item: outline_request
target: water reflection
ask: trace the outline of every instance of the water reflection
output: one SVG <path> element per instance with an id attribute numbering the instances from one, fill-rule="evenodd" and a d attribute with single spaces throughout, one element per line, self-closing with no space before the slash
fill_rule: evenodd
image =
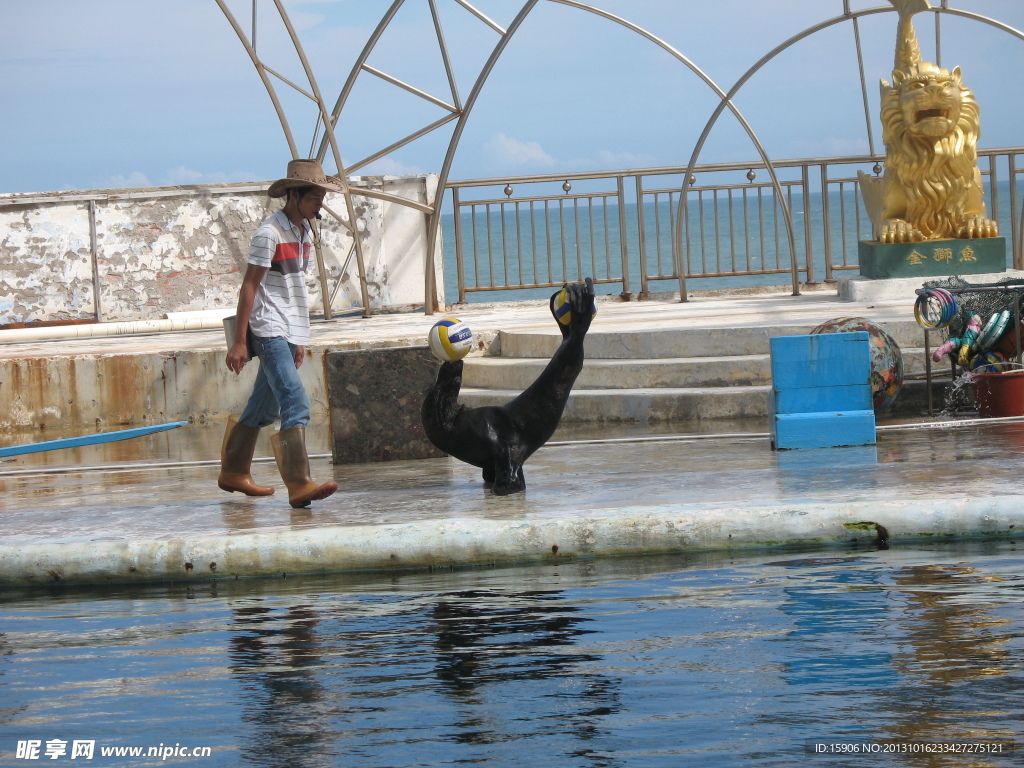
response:
<path id="1" fill-rule="evenodd" d="M 1024 613 L 1019 606 L 1024 564 L 1011 543 L 997 545 L 761 556 L 713 555 L 683 559 L 653 558 L 444 573 L 221 582 L 192 589 L 71 590 L 57 587 L 0 593 L 0 762 L 13 753 L 15 739 L 101 737 L 106 745 L 189 740 L 215 748 L 210 765 L 311 766 L 527 765 L 534 768 L 624 768 L 677 765 L 786 767 L 807 763 L 803 745 L 808 739 L 911 740 L 1020 738 L 1024 683 Z M 887 759 L 825 760 L 821 765 L 1008 765 L 1011 761 L 904 754 Z"/>
<path id="2" fill-rule="evenodd" d="M 853 689 L 885 685 L 890 681 L 890 650 L 886 644 L 878 642 L 878 632 L 888 619 L 889 602 L 880 580 L 880 574 L 873 569 L 861 567 L 863 560 L 859 557 L 786 561 L 772 564 L 798 571 L 792 580 L 797 583 L 782 590 L 786 598 L 779 607 L 780 611 L 792 619 L 795 627 L 780 640 L 796 646 L 793 660 L 784 665 L 783 680 L 792 685 L 830 687 L 837 686 Z"/>
<path id="3" fill-rule="evenodd" d="M 901 604 L 893 613 L 893 635 L 896 646 L 892 661 L 894 672 L 903 679 L 889 691 L 892 716 L 885 730 L 886 736 L 904 742 L 1014 739 L 1014 733 L 992 727 L 1006 709 L 1004 696 L 1017 686 L 1002 679 L 1007 674 L 1009 654 L 1004 645 L 1015 637 L 1015 633 L 1000 630 L 1012 622 L 993 613 L 992 585 L 1003 581 L 998 574 L 984 574 L 967 565 L 918 565 L 895 570 L 892 587 Z M 934 765 L 931 755 L 910 755 L 908 765 Z M 971 765 L 983 766 L 995 764 L 978 755 Z"/>
<path id="4" fill-rule="evenodd" d="M 778 468 L 777 477 L 778 488 L 783 497 L 798 499 L 816 498 L 827 495 L 834 487 L 856 488 L 861 491 L 878 487 L 877 471 L 878 453 L 876 445 L 855 446 L 775 451 L 773 457 Z"/>
<path id="5" fill-rule="evenodd" d="M 312 605 L 296 605 L 280 610 L 258 604 L 233 608 L 234 622 L 228 646 L 231 672 L 239 683 L 243 722 L 251 725 L 251 736 L 240 748 L 241 755 L 246 761 L 259 765 L 330 765 L 326 759 L 310 758 L 333 740 L 330 706 L 331 693 L 326 691 L 316 670 L 322 663 L 322 649 L 316 630 L 320 621 Z"/>
<path id="6" fill-rule="evenodd" d="M 239 685 L 243 721 L 253 726 L 252 735 L 240 749 L 245 761 L 257 765 L 320 765 L 307 759 L 308 753 L 347 755 L 361 742 L 385 753 L 397 746 L 393 741 L 396 728 L 434 734 L 438 739 L 485 750 L 526 738 L 553 738 L 559 753 L 576 757 L 579 765 L 614 767 L 622 764 L 587 746 L 604 734 L 599 718 L 620 711 L 619 681 L 596 670 L 602 657 L 574 649 L 582 637 L 597 630 L 588 628 L 590 620 L 559 591 L 513 591 L 474 589 L 440 593 L 427 599 L 382 599 L 377 595 L 341 605 L 315 602 L 278 607 L 259 602 L 234 606 L 230 642 L 230 673 Z M 532 709 L 519 709 L 513 702 L 533 701 Z M 404 701 L 410 698 L 416 702 L 412 712 Z M 424 688 L 427 673 L 436 683 Z"/>
<path id="7" fill-rule="evenodd" d="M 584 746 L 601 732 L 596 717 L 619 711 L 618 682 L 584 667 L 590 663 L 598 664 L 602 657 L 571 649 L 581 637 L 594 631 L 585 626 L 592 620 L 581 615 L 579 608 L 567 603 L 563 594 L 556 591 L 505 593 L 490 591 L 466 591 L 442 595 L 430 610 L 436 655 L 434 671 L 442 690 L 458 707 L 450 738 L 460 743 L 487 744 L 510 740 L 521 728 L 515 720 L 530 722 L 530 730 L 535 736 L 553 732 L 564 740 L 580 742 L 569 753 L 581 758 L 591 752 Z M 481 718 L 480 709 L 489 710 L 495 702 L 512 697 L 551 702 L 552 712 L 520 713 L 514 720 Z M 601 765 L 615 765 L 602 759 Z"/>
<path id="8" fill-rule="evenodd" d="M 917 564 L 889 569 L 871 563 L 872 556 L 779 561 L 768 564 L 787 569 L 796 585 L 784 587 L 785 598 L 778 610 L 793 620 L 793 628 L 776 641 L 792 647 L 782 654 L 790 658 L 782 667 L 782 680 L 810 694 L 841 693 L 850 700 L 830 732 L 817 734 L 818 738 L 896 743 L 1013 740 L 1015 732 L 998 726 L 1007 714 L 1006 701 L 1017 694 L 1015 683 L 1005 679 L 1015 664 L 1006 644 L 1019 637 L 1019 609 L 1017 623 L 997 612 L 1017 604 L 993 602 L 994 586 L 1003 581 L 998 573 L 982 572 L 967 565 Z M 910 753 L 899 756 L 903 765 L 935 766 L 935 755 Z M 995 764 L 976 754 L 970 764 L 981 766 Z"/>

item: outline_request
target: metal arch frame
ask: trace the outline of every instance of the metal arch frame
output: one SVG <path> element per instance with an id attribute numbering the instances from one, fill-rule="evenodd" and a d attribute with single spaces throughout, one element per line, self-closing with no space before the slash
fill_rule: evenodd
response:
<path id="1" fill-rule="evenodd" d="M 824 29 L 848 20 L 853 22 L 869 141 L 872 145 L 871 127 L 857 22 L 859 18 L 880 13 L 897 12 L 894 7 L 879 7 L 850 11 L 849 0 L 844 0 L 844 15 L 829 19 L 806 29 L 778 45 L 749 68 L 736 82 L 722 100 L 709 119 L 695 147 L 688 164 L 681 191 L 673 237 L 673 253 L 682 251 L 682 220 L 686 214 L 687 188 L 701 150 L 726 105 L 732 107 L 732 98 L 748 80 L 772 59 L 798 42 Z M 1024 32 L 996 20 L 972 12 L 949 8 L 943 0 L 943 6 L 930 9 L 935 13 L 937 40 L 939 40 L 939 15 L 945 13 L 984 23 L 1024 40 Z M 795 265 L 795 240 L 788 211 L 783 207 L 790 244 L 791 256 Z M 685 274 L 680 265 L 679 272 L 681 300 L 685 300 Z M 799 294 L 797 279 L 794 274 L 794 295 Z M 780 203 L 785 206 L 784 200 L 780 199 Z"/>
<path id="2" fill-rule="evenodd" d="M 685 65 L 718 95 L 729 103 L 730 109 L 744 128 L 765 164 L 781 203 L 789 234 L 793 263 L 795 268 L 795 244 L 790 213 L 784 201 L 781 186 L 773 166 L 756 134 L 737 107 L 727 97 L 718 84 L 678 50 L 647 30 L 621 17 L 604 10 L 583 3 L 578 0 L 548 0 L 553 2 L 588 12 L 619 24 L 653 42 Z M 471 93 L 455 131 L 440 174 L 438 203 L 446 187 L 448 174 L 466 119 L 481 88 L 508 40 L 528 13 L 535 7 L 538 0 L 528 0 L 486 63 Z M 432 219 L 428 241 L 428 265 L 433 266 L 433 251 L 439 218 L 436 214 Z M 433 269 L 428 272 L 428 296 L 432 294 Z M 677 252 L 674 256 L 678 273 L 685 280 Z M 685 293 L 681 292 L 681 301 L 685 301 Z"/>
<path id="3" fill-rule="evenodd" d="M 467 98 L 453 132 L 439 176 L 438 193 L 435 199 L 435 215 L 431 215 L 427 243 L 425 282 L 425 312 L 432 315 L 434 307 L 434 247 L 440 222 L 439 212 L 452 162 L 468 118 L 483 86 L 508 43 L 525 19 L 540 0 L 526 0 L 492 51 L 477 78 Z"/>
<path id="4" fill-rule="evenodd" d="M 383 33 L 406 0 L 394 0 L 365 44 L 342 89 L 332 112 L 328 115 L 300 43 L 279 0 L 274 1 L 300 58 L 315 95 L 310 95 L 263 64 L 222 0 L 216 0 L 247 50 L 271 97 L 294 158 L 297 152 L 288 124 L 267 73 L 273 74 L 316 102 L 320 111 L 314 141 L 322 119 L 325 132 L 317 154 L 321 163 L 330 147 L 337 165 L 339 177 L 345 185 L 350 227 L 359 260 L 365 317 L 369 309 L 362 255 L 354 225 L 354 209 L 334 130 L 359 73 L 365 71 L 408 91 L 450 112 L 443 117 L 351 166 L 350 171 L 368 164 L 452 121 L 457 119 L 439 176 L 438 192 L 432 202 L 423 203 L 373 190 L 360 190 L 359 194 L 414 208 L 429 215 L 425 276 L 424 310 L 427 315 L 435 310 L 434 279 L 435 246 L 439 225 L 439 214 L 451 166 L 468 118 L 479 94 L 508 42 L 540 0 L 526 0 L 506 30 L 475 8 L 466 0 L 454 0 L 501 36 L 481 70 L 465 103 L 460 102 L 435 1 L 428 0 L 435 29 L 452 96 L 450 104 L 368 65 L 366 61 Z M 683 183 L 673 236 L 673 255 L 680 282 L 680 301 L 686 301 L 686 280 L 682 259 L 681 230 L 686 212 L 687 188 L 701 150 L 721 114 L 727 106 L 744 128 L 759 154 L 770 177 L 784 217 L 791 256 L 794 295 L 799 295 L 799 276 L 792 219 L 773 165 L 756 133 L 733 102 L 733 97 L 746 82 L 770 60 L 797 42 L 821 30 L 846 20 L 853 21 L 868 135 L 871 142 L 871 126 L 857 21 L 862 16 L 895 11 L 890 6 L 850 12 L 849 0 L 844 0 L 844 14 L 808 28 L 775 48 L 756 63 L 726 92 L 682 53 L 650 32 L 617 15 L 575 0 L 549 0 L 613 21 L 650 40 L 684 64 L 722 99 L 708 122 L 691 156 Z M 980 21 L 1004 30 L 1024 40 L 1024 33 L 1002 23 L 971 12 L 948 8 L 944 0 L 941 8 L 935 8 L 937 34 L 939 13 L 946 13 Z"/>
<path id="5" fill-rule="evenodd" d="M 428 0 L 454 103 L 449 104 L 367 65 L 368 57 L 405 0 L 394 0 L 367 41 L 353 66 L 331 114 L 327 115 L 317 91 L 316 96 L 326 131 L 316 157 L 322 162 L 329 146 L 333 150 L 341 178 L 345 179 L 333 128 L 337 122 L 359 74 L 366 71 L 448 110 L 450 114 L 351 166 L 350 171 L 363 166 L 453 120 L 457 120 L 439 176 L 438 191 L 432 206 L 413 205 L 430 213 L 425 270 L 425 292 L 424 305 L 426 314 L 433 314 L 436 302 L 434 280 L 435 246 L 440 219 L 438 215 L 451 166 L 468 118 L 483 86 L 511 38 L 540 0 L 526 0 L 508 28 L 504 29 L 478 11 L 465 0 L 454 0 L 502 35 L 479 74 L 464 104 L 460 104 L 458 94 L 434 0 Z M 713 80 L 682 53 L 649 31 L 619 16 L 575 0 L 550 0 L 615 22 L 651 41 L 683 63 L 721 98 L 728 101 L 727 95 Z M 274 102 L 294 155 L 295 147 L 282 110 L 266 74 L 267 70 L 224 5 L 224 0 L 216 0 L 231 21 L 256 66 Z M 756 134 L 736 106 L 729 101 L 729 107 L 746 131 L 768 169 L 777 193 L 782 200 L 781 187 L 773 166 Z M 304 55 L 279 0 L 274 0 L 287 27 L 312 84 L 312 74 L 308 69 Z M 783 201 L 782 205 L 794 255 L 791 216 Z M 387 195 L 372 195 L 408 206 L 411 201 Z M 677 268 L 681 264 L 676 256 Z M 345 194 L 350 206 L 350 196 Z"/>
<path id="6" fill-rule="evenodd" d="M 429 0 L 430 8 L 452 95 L 453 106 L 370 66 L 366 62 L 383 33 L 406 0 L 394 0 L 366 42 L 354 64 L 333 108 L 330 118 L 332 127 L 336 125 L 347 100 L 361 71 L 367 71 L 436 105 L 448 110 L 450 114 L 348 167 L 350 172 L 360 168 L 400 147 L 413 141 L 458 117 L 462 110 L 439 19 L 436 12 L 435 0 Z M 322 161 L 327 151 L 327 136 L 324 136 L 316 157 Z M 424 212 L 432 213 L 432 208 Z M 396 198 L 394 202 L 402 202 Z"/>
<path id="7" fill-rule="evenodd" d="M 273 103 L 288 143 L 292 159 L 298 159 L 298 151 L 286 117 L 268 72 L 316 103 L 319 112 L 318 121 L 324 121 L 325 135 L 329 139 L 338 170 L 337 174 L 344 189 L 344 196 L 348 217 L 347 223 L 332 210 L 325 208 L 351 235 L 357 260 L 364 317 L 370 317 L 370 310 L 364 259 L 356 221 L 355 210 L 340 153 L 322 96 L 300 41 L 280 0 L 273 0 L 299 58 L 312 93 L 306 91 L 263 63 L 256 51 L 254 40 L 250 40 L 237 22 L 224 0 L 215 0 L 241 41 L 256 68 Z M 314 239 L 325 319 L 331 319 L 331 294 L 328 289 L 326 270 L 323 259 L 319 235 Z M 253 11 L 253 26 L 255 39 L 255 18 L 256 6 L 254 0 Z"/>
<path id="8" fill-rule="evenodd" d="M 468 116 L 482 87 L 501 53 L 521 23 L 539 0 L 527 0 L 507 30 L 503 28 L 464 0 L 454 0 L 501 36 L 480 73 L 465 103 L 460 103 L 457 87 L 449 58 L 441 24 L 437 12 L 435 0 L 428 0 L 435 29 L 452 96 L 453 105 L 441 101 L 420 90 L 367 65 L 366 61 L 383 33 L 406 0 L 394 0 L 364 45 L 348 76 L 330 116 L 331 127 L 337 124 L 349 96 L 360 73 L 366 71 L 449 111 L 447 115 L 354 164 L 351 169 L 360 168 L 393 151 L 454 120 L 458 121 L 449 142 L 433 203 L 424 209 L 429 215 L 424 271 L 424 313 L 431 316 L 436 309 L 435 282 L 435 246 L 440 219 L 439 214 L 452 161 Z M 318 157 L 322 158 L 326 152 L 325 140 L 318 151 Z M 408 205 L 409 201 L 395 197 L 392 202 Z"/>
<path id="9" fill-rule="evenodd" d="M 720 97 L 719 113 L 726 105 L 743 127 L 765 165 L 773 187 L 778 198 L 786 226 L 790 247 L 793 279 L 794 295 L 799 293 L 798 275 L 796 261 L 795 240 L 792 224 L 792 218 L 773 164 L 755 132 L 727 93 L 712 79 L 678 50 L 646 30 L 618 16 L 582 3 L 577 0 L 550 0 L 552 1 L 590 12 L 620 24 L 644 37 L 657 45 L 683 63 Z M 681 234 L 681 218 L 677 216 L 673 238 L 673 259 L 680 281 L 680 301 L 686 301 L 685 274 L 678 245 Z M 683 193 L 680 197 L 680 212 L 685 213 L 685 190 L 692 172 L 692 160 L 684 178 Z"/>

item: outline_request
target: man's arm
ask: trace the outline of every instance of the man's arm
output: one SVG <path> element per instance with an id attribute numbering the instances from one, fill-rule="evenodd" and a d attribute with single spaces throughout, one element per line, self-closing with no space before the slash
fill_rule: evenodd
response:
<path id="1" fill-rule="evenodd" d="M 246 337 L 250 318 L 257 289 L 267 272 L 269 268 L 248 264 L 240 291 L 236 313 L 236 325 L 234 341 L 226 356 L 226 363 L 228 368 L 237 374 L 241 372 L 246 362 L 248 356 L 247 352 Z"/>

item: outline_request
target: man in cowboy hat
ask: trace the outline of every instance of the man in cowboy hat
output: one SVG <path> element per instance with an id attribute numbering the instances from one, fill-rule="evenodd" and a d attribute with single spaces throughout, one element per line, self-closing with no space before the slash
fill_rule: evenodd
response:
<path id="1" fill-rule="evenodd" d="M 291 507 L 302 508 L 337 491 L 334 480 L 319 485 L 310 478 L 304 430 L 310 416 L 310 404 L 297 370 L 303 362 L 310 332 L 307 294 L 304 275 L 312 247 L 312 231 L 309 221 L 319 214 L 326 193 L 345 191 L 336 177 L 327 177 L 317 160 L 294 160 L 288 163 L 287 177 L 274 182 L 267 191 L 271 198 L 286 198 L 285 206 L 263 222 L 252 239 L 237 307 L 234 339 L 226 356 L 227 367 L 238 375 L 252 354 L 259 357 L 260 365 L 251 395 L 241 417 L 230 417 L 222 446 L 221 471 L 217 482 L 221 489 L 257 497 L 273 494 L 274 488 L 255 484 L 249 470 L 260 429 L 281 418 L 281 430 L 270 439 L 279 469 L 288 490 Z"/>

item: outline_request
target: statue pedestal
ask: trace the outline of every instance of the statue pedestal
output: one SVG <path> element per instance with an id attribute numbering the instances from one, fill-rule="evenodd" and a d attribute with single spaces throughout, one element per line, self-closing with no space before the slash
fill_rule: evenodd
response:
<path id="1" fill-rule="evenodd" d="M 1003 237 L 994 238 L 933 240 L 912 243 L 884 243 L 859 241 L 859 263 L 861 275 L 872 279 L 945 276 L 969 274 L 999 273 L 1006 271 L 1006 243 Z"/>

